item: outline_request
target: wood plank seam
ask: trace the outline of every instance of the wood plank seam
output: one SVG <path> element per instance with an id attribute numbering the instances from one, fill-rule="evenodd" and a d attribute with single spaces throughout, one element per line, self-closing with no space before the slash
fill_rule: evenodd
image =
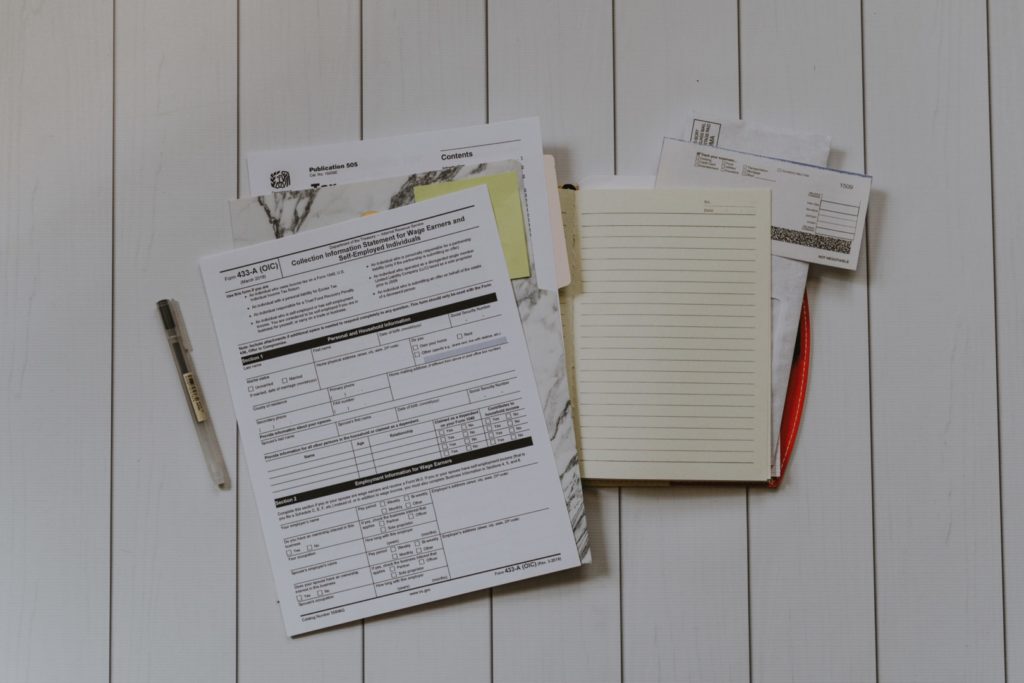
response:
<path id="1" fill-rule="evenodd" d="M 874 414 L 872 382 L 871 309 L 870 232 L 870 208 L 866 213 L 866 220 L 863 252 L 866 286 L 867 337 L 868 341 L 866 351 L 867 361 L 869 446 L 871 496 L 872 581 L 874 628 L 874 659 L 875 681 L 880 681 L 878 628 L 877 555 L 876 539 L 877 535 L 876 520 L 874 449 Z M 862 154 L 863 172 L 868 174 L 868 145 L 865 46 L 864 0 L 859 0 L 860 20 L 861 100 Z"/>
<path id="2" fill-rule="evenodd" d="M 991 10 L 989 0 L 985 0 L 986 82 L 988 125 L 988 141 L 990 201 L 992 240 L 992 276 L 994 336 L 994 358 L 996 402 L 996 445 L 997 451 L 999 534 L 1000 560 L 1000 589 L 1002 597 L 1002 632 L 1003 678 L 1006 683 L 1010 678 L 1010 664 L 1007 639 L 1006 568 L 1004 495 L 1003 462 L 1003 439 L 1000 373 L 1000 341 L 999 297 L 996 243 L 997 237 L 995 160 L 994 151 L 992 83 Z"/>

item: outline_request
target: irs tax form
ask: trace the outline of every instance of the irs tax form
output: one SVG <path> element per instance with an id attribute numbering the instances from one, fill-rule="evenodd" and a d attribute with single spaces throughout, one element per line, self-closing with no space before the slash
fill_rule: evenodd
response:
<path id="1" fill-rule="evenodd" d="M 292 635 L 575 566 L 580 563 L 486 187 L 480 186 L 428 201 L 202 259 L 201 265 L 287 632 Z"/>

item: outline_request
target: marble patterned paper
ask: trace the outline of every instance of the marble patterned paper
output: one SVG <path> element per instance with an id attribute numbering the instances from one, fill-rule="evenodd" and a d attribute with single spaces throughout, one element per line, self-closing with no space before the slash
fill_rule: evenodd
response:
<path id="1" fill-rule="evenodd" d="M 414 188 L 418 186 L 516 171 L 521 177 L 522 167 L 516 160 L 450 167 L 397 177 L 348 184 L 274 193 L 230 202 L 231 223 L 235 246 L 244 246 L 344 221 L 367 214 L 414 203 Z M 527 235 L 531 277 L 511 280 L 522 322 L 550 438 L 581 560 L 589 563 L 591 556 L 569 393 L 558 291 L 541 289 L 537 286 L 533 239 Z"/>

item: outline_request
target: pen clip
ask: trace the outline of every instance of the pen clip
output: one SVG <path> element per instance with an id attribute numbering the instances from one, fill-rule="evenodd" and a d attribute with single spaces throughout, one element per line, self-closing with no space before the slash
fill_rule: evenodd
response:
<path id="1" fill-rule="evenodd" d="M 179 304 L 176 299 L 171 299 L 169 303 L 174 321 L 179 343 L 184 351 L 191 352 L 192 348 L 191 342 L 181 313 Z"/>

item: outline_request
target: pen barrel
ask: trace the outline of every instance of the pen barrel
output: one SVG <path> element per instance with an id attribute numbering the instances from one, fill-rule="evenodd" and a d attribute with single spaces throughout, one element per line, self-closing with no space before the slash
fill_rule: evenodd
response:
<path id="1" fill-rule="evenodd" d="M 202 391 L 195 377 L 195 373 L 190 368 L 185 372 L 180 374 L 180 379 L 191 409 L 193 418 L 196 423 L 203 423 L 208 421 L 209 417 Z"/>
<path id="2" fill-rule="evenodd" d="M 217 439 L 203 393 L 189 355 L 183 348 L 177 336 L 168 330 L 168 339 L 177 363 L 179 372 L 179 379 L 184 390 L 200 443 L 209 472 L 215 484 L 222 489 L 229 488 L 230 478 Z"/>
<path id="3" fill-rule="evenodd" d="M 196 430 L 209 472 L 215 484 L 222 489 L 230 488 L 230 480 L 203 393 L 189 353 L 190 345 L 175 301 L 166 299 L 157 302 L 166 337 Z"/>
<path id="4" fill-rule="evenodd" d="M 210 475 L 214 482 L 219 488 L 224 489 L 229 487 L 230 480 L 226 465 L 211 421 L 207 421 L 203 423 L 197 423 L 196 430 Z"/>
<path id="5" fill-rule="evenodd" d="M 182 344 L 179 335 L 173 330 L 168 329 L 167 334 L 167 339 L 176 367 L 181 385 L 194 422 L 200 424 L 210 419 L 203 393 L 198 381 L 196 373 L 189 356 Z"/>

